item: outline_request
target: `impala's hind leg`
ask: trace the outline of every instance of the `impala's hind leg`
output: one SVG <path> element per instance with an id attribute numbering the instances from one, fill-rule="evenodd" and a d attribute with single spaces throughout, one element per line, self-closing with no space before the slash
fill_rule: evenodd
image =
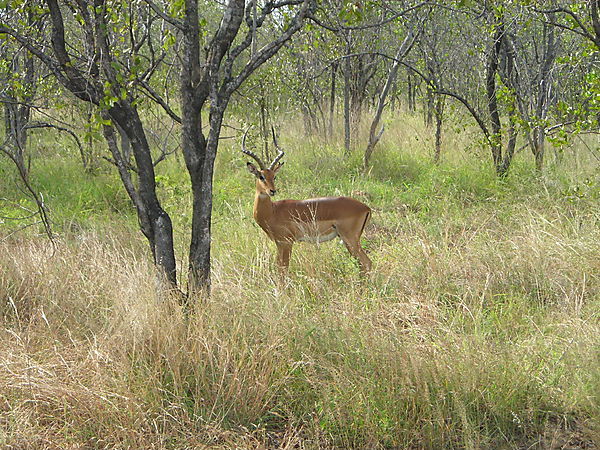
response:
<path id="1" fill-rule="evenodd" d="M 292 247 L 292 243 L 286 242 L 276 242 L 277 248 L 277 263 L 280 276 L 281 279 L 285 278 L 288 270 Z"/>
<path id="2" fill-rule="evenodd" d="M 361 274 L 365 274 L 371 270 L 372 263 L 360 243 L 360 238 L 371 213 L 366 213 L 365 215 L 356 220 L 346 223 L 338 223 L 336 226 L 339 235 L 351 255 L 358 260 L 360 267 Z"/>
<path id="3" fill-rule="evenodd" d="M 369 272 L 372 267 L 372 263 L 370 259 L 362 247 L 359 241 L 350 241 L 342 237 L 342 241 L 343 241 L 350 254 L 358 260 L 360 267 L 361 274 L 363 275 Z"/>

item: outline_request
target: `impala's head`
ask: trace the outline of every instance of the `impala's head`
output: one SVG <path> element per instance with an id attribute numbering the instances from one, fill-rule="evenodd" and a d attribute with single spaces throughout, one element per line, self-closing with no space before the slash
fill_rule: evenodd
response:
<path id="1" fill-rule="evenodd" d="M 278 164 L 275 168 L 259 169 L 252 163 L 248 162 L 247 165 L 248 170 L 256 177 L 256 185 L 258 193 L 273 196 L 276 194 L 276 189 L 275 184 L 276 174 L 283 164 L 282 163 Z"/>
<path id="2" fill-rule="evenodd" d="M 242 152 L 255 160 L 258 164 L 258 169 L 252 162 L 247 162 L 247 168 L 257 179 L 256 183 L 257 193 L 272 196 L 276 195 L 276 188 L 274 183 L 277 173 L 282 166 L 284 162 L 279 162 L 284 155 L 284 153 L 278 146 L 274 130 L 272 127 L 273 138 L 275 146 L 279 152 L 270 165 L 267 167 L 257 155 L 250 151 L 246 150 L 245 143 L 247 133 L 249 129 L 244 133 L 242 144 Z"/>

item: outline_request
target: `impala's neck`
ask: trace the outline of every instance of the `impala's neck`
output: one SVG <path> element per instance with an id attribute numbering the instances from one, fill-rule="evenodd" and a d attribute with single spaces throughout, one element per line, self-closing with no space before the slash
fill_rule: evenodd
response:
<path id="1" fill-rule="evenodd" d="M 257 223 L 263 228 L 268 224 L 273 215 L 273 204 L 269 195 L 262 193 L 257 189 L 255 196 L 254 209 L 254 217 Z"/>

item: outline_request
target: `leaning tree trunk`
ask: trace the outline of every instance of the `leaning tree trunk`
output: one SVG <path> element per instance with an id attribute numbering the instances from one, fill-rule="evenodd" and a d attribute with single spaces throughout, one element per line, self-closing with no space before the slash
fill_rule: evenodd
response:
<path id="1" fill-rule="evenodd" d="M 387 97 L 396 78 L 401 61 L 408 53 L 412 47 L 416 39 L 417 34 L 411 31 L 402 42 L 398 50 L 387 77 L 385 84 L 379 97 L 376 112 L 370 127 L 369 140 L 364 155 L 363 168 L 366 172 L 370 163 L 370 159 L 375 146 L 379 142 L 384 130 L 383 126 L 378 133 L 377 130 L 386 103 Z"/>
<path id="2" fill-rule="evenodd" d="M 125 101 L 112 107 L 107 113 L 121 128 L 128 138 L 137 167 L 138 183 L 137 191 L 139 203 L 136 207 L 141 229 L 149 243 L 155 265 L 159 268 L 159 272 L 173 289 L 177 288 L 176 263 L 174 252 L 173 232 L 171 219 L 163 209 L 157 197 L 154 166 L 148 142 L 137 110 Z"/>
<path id="3" fill-rule="evenodd" d="M 143 208 L 143 215 L 139 217 L 142 231 L 149 243 L 155 264 L 159 270 L 160 277 L 166 280 L 170 288 L 177 288 L 176 265 L 174 253 L 172 224 L 169 216 L 162 208 L 156 193 L 155 173 L 152 157 L 141 119 L 131 97 L 127 96 L 105 111 L 109 118 L 121 128 L 129 140 L 137 168 L 139 201 Z M 102 4 L 95 8 L 93 21 L 87 9 L 82 7 L 83 17 L 87 24 L 86 32 L 90 38 L 89 42 L 97 53 L 98 58 L 91 61 L 87 72 L 80 70 L 71 58 L 65 38 L 65 26 L 61 7 L 57 0 L 46 0 L 52 25 L 51 40 L 53 53 L 56 58 L 56 63 L 50 57 L 34 47 L 29 47 L 53 72 L 61 84 L 78 98 L 96 105 L 100 105 L 105 93 L 97 77 L 101 71 L 112 87 L 114 97 L 120 97 L 119 90 L 120 82 L 117 76 L 106 21 Z"/>

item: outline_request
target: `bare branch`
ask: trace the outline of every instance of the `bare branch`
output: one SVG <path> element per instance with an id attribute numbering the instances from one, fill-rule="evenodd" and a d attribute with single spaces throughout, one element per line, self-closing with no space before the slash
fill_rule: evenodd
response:
<path id="1" fill-rule="evenodd" d="M 392 16 L 378 22 L 364 25 L 350 26 L 343 26 L 335 27 L 324 23 L 320 20 L 315 17 L 312 14 L 307 17 L 320 26 L 330 31 L 337 32 L 344 30 L 350 30 L 348 31 L 358 30 L 362 30 L 381 27 L 381 26 L 394 21 L 401 17 L 402 17 L 411 12 L 425 6 L 433 4 L 432 2 L 428 1 L 424 1 L 416 5 L 411 6 L 404 10 L 399 12 L 395 12 Z"/>
<path id="2" fill-rule="evenodd" d="M 185 29 L 183 23 L 175 18 L 171 17 L 158 7 L 153 1 L 149 0 L 143 0 L 160 18 L 179 29 L 181 30 Z"/>
<path id="3" fill-rule="evenodd" d="M 24 128 L 26 129 L 47 128 L 52 128 L 70 134 L 76 142 L 83 162 L 85 163 L 86 159 L 83 147 L 78 137 L 72 130 L 49 123 L 39 122 L 28 123 Z"/>
<path id="4" fill-rule="evenodd" d="M 598 17 L 597 4 L 597 0 L 590 0 L 591 6 L 592 25 L 595 32 L 596 32 L 596 36 L 593 35 L 576 13 L 569 9 L 562 7 L 546 10 L 534 8 L 533 10 L 539 13 L 548 14 L 562 13 L 571 17 L 580 29 L 577 29 L 564 25 L 552 20 L 548 21 L 547 23 L 570 31 L 580 35 L 593 42 L 600 48 L 600 23 Z"/>
<path id="5" fill-rule="evenodd" d="M 224 93 L 230 94 L 234 91 L 259 67 L 272 56 L 303 26 L 304 20 L 311 11 L 314 4 L 314 0 L 303 0 L 302 6 L 290 23 L 287 29 L 276 39 L 272 41 L 261 49 L 250 59 L 246 65 L 235 78 L 223 86 Z"/>
<path id="6" fill-rule="evenodd" d="M 163 109 L 169 116 L 173 120 L 178 123 L 181 124 L 182 121 L 180 116 L 175 113 L 164 99 L 146 82 L 142 80 L 138 80 L 141 87 L 146 91 L 150 98 L 160 105 Z"/>
<path id="7" fill-rule="evenodd" d="M 20 178 L 27 190 L 33 198 L 37 206 L 40 220 L 44 227 L 45 232 L 55 249 L 56 246 L 47 207 L 42 194 L 37 192 L 32 186 L 28 179 L 27 173 L 24 167 L 18 161 L 13 153 L 6 146 L 6 142 L 0 146 L 0 151 L 8 156 L 12 160 L 16 167 Z"/>

